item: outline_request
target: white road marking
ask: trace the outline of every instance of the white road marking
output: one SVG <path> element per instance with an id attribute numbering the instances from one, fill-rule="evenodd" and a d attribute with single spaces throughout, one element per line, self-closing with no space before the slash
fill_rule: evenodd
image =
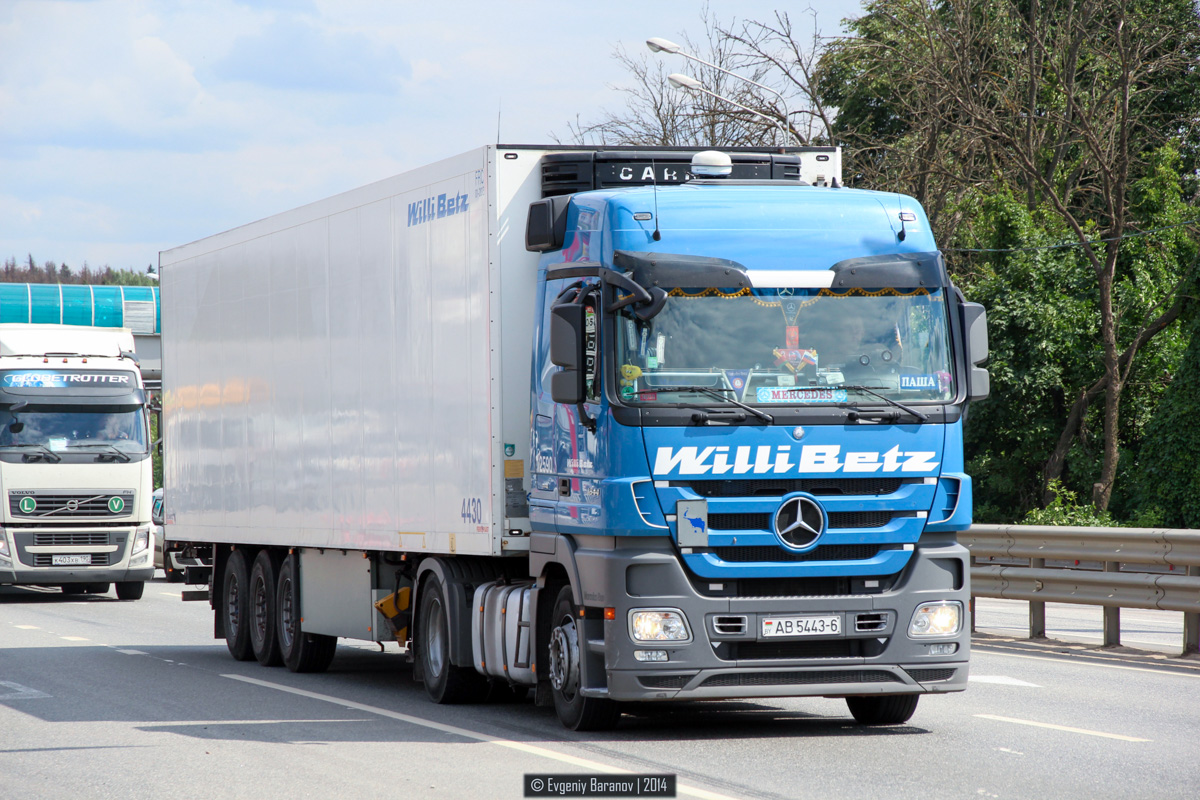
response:
<path id="1" fill-rule="evenodd" d="M 181 593 L 160 591 L 159 594 L 163 596 L 173 597 L 178 598 L 182 597 Z"/>
<path id="2" fill-rule="evenodd" d="M 467 729 L 347 700 L 235 674 L 222 674 L 223 677 L 316 700 L 339 705 L 352 710 L 356 710 L 389 718 L 468 739 L 511 749 L 578 767 L 608 774 L 631 774 L 632 771 L 595 761 L 569 755 L 538 746 L 492 736 Z M 679 795 L 711 800 L 733 800 L 731 797 L 677 782 L 676 790 Z"/>
<path id="3" fill-rule="evenodd" d="M 1088 661 L 1067 660 L 1060 656 L 1045 656 L 1010 653 L 989 649 L 985 651 L 980 649 L 990 655 L 1044 661 L 1053 661 L 1061 663 L 1069 663 L 1073 665 L 1130 671 L 1146 672 L 1158 675 L 1169 675 L 1173 676 L 1200 679 L 1200 672 L 1190 673 L 1178 672 L 1173 670 L 1153 669 L 1142 667 L 1136 667 Z"/>
<path id="4" fill-rule="evenodd" d="M 971 674 L 968 678 L 969 682 L 991 684 L 1038 688 L 1042 686 L 1006 676 L 997 676 L 979 675 Z"/>
<path id="5" fill-rule="evenodd" d="M 130 655 L 149 655 L 142 651 L 134 649 L 121 649 L 117 648 L 116 651 L 123 654 Z"/>
<path id="6" fill-rule="evenodd" d="M 1060 731 L 1113 739 L 1130 742 L 1148 742 L 1152 740 L 1110 733 L 1034 721 L 986 714 L 976 714 L 975 717 L 985 719 L 1024 725 Z"/>
<path id="7" fill-rule="evenodd" d="M 89 641 L 86 637 L 70 636 L 61 636 L 60 638 L 64 640 L 71 641 Z"/>
<path id="8" fill-rule="evenodd" d="M 995 750 L 1013 755 L 1024 756 L 1023 752 L 1018 751 L 1008 748 L 1003 747 L 999 747 Z"/>
<path id="9" fill-rule="evenodd" d="M 15 626 L 19 629 L 28 630 L 36 630 L 41 629 L 37 626 L 20 624 Z"/>
<path id="10" fill-rule="evenodd" d="M 8 693 L 0 694 L 0 700 L 4 701 L 13 700 L 26 699 L 45 698 L 50 697 L 50 695 L 14 682 L 4 681 L 0 681 L 0 687 L 4 687 L 10 690 Z"/>

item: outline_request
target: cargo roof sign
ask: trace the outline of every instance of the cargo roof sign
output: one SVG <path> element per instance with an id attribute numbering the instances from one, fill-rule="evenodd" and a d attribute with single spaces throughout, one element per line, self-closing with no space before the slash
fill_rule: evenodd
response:
<path id="1" fill-rule="evenodd" d="M 66 370 L 23 370 L 0 373 L 0 389 L 60 389 L 83 388 L 129 389 L 138 388 L 132 372 L 109 372 Z"/>

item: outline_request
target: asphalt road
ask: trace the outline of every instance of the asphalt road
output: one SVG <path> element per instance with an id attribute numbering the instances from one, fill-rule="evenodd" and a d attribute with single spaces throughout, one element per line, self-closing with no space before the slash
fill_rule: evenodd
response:
<path id="1" fill-rule="evenodd" d="M 968 692 L 924 698 L 910 725 L 870 730 L 853 725 L 842 700 L 818 699 L 662 705 L 625 716 L 616 732 L 576 735 L 561 728 L 552 710 L 521 704 L 451 707 L 430 704 L 398 651 L 365 644 L 343 644 L 329 674 L 299 675 L 231 660 L 222 642 L 211 639 L 212 619 L 206 603 L 181 603 L 178 586 L 156 581 L 139 601 L 66 597 L 55 591 L 0 586 L 0 798 L 31 798 L 514 798 L 521 797 L 524 773 L 628 772 L 677 774 L 679 798 L 1195 798 L 1200 717 L 1200 661 L 1098 650 L 1076 645 L 1033 645 L 992 632 L 977 637 Z"/>

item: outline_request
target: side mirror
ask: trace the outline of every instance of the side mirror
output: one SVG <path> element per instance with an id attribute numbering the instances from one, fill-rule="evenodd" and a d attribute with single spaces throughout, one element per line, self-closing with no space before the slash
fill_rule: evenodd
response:
<path id="1" fill-rule="evenodd" d="M 571 303 L 553 306 L 551 313 L 550 340 L 550 359 L 553 364 L 563 368 L 551 376 L 551 396 L 556 403 L 577 404 L 585 401 L 584 341 L 585 309 L 584 305 Z"/>
<path id="2" fill-rule="evenodd" d="M 968 401 L 984 400 L 990 394 L 990 376 L 986 370 L 978 366 L 987 360 L 989 353 L 986 312 L 983 306 L 977 303 L 964 303 L 962 307 L 964 336 L 968 370 Z"/>

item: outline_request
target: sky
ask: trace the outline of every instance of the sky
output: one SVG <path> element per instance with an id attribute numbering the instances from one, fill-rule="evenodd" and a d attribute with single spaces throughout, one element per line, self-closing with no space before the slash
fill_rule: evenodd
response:
<path id="1" fill-rule="evenodd" d="M 628 76 L 612 56 L 618 46 L 640 56 L 649 37 L 703 41 L 700 3 L 675 0 L 611 0 L 607 3 L 372 0 L 145 0 L 0 0 L 0 257 L 35 261 L 146 270 L 164 250 L 490 143 L 537 144 L 569 139 L 568 123 L 596 121 L 603 110 L 619 110 Z M 777 10 L 788 13 L 799 30 L 837 35 L 843 18 L 859 14 L 858 0 L 709 0 L 709 11 L 717 20 L 769 20 Z M 690 72 L 688 61 L 663 54 L 668 71 Z"/>

